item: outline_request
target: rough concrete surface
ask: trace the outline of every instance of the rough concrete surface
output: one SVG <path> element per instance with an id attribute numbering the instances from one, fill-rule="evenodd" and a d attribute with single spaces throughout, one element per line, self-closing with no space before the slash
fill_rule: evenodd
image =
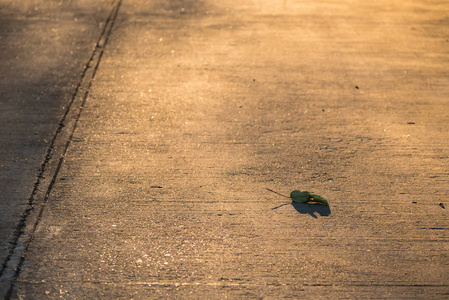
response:
<path id="1" fill-rule="evenodd" d="M 4 281 L 7 299 L 69 298 L 171 298 L 203 298 L 442 299 L 449 299 L 449 221 L 447 196 L 449 191 L 449 71 L 449 10 L 442 1 L 332 1 L 266 0 L 232 1 L 163 1 L 125 0 L 113 3 L 117 9 L 89 70 L 80 83 L 81 90 L 54 146 L 64 159 L 47 170 L 45 176 L 54 180 L 36 201 L 13 255 L 23 257 L 7 268 L 17 271 Z M 286 197 L 294 189 L 313 191 L 329 200 L 330 206 L 291 203 Z"/>
<path id="2" fill-rule="evenodd" d="M 24 0 L 18 1 L 0 0 L 0 267 L 3 274 L 4 263 L 11 251 L 17 235 L 20 231 L 19 226 L 20 220 L 33 203 L 34 185 L 44 168 L 43 164 L 52 140 L 76 89 L 86 63 L 91 55 L 102 29 L 102 24 L 106 19 L 111 9 L 111 1 L 76 1 Z"/>

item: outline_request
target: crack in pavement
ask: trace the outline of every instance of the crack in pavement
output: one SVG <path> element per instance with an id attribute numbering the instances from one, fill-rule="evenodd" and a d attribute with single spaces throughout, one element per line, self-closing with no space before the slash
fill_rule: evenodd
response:
<path id="1" fill-rule="evenodd" d="M 15 232 L 15 237 L 12 242 L 12 246 L 1 267 L 0 272 L 0 281 L 2 289 L 0 295 L 7 299 L 11 298 L 13 289 L 19 275 L 29 247 L 44 210 L 49 195 L 55 182 L 64 159 L 71 142 L 80 117 L 98 68 L 121 5 L 122 0 L 117 0 L 114 4 L 93 51 L 85 67 L 71 100 L 68 105 L 64 114 L 61 119 L 49 145 L 44 161 L 41 166 L 39 173 L 32 192 L 28 200 L 28 206 L 23 213 L 20 219 Z"/>

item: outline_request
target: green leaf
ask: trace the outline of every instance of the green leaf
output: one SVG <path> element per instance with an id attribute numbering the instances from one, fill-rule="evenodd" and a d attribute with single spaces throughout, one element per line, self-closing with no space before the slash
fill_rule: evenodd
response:
<path id="1" fill-rule="evenodd" d="M 316 202 L 329 206 L 328 201 L 322 197 L 318 195 L 312 194 L 310 195 L 311 199 L 310 197 L 310 202 Z"/>
<path id="2" fill-rule="evenodd" d="M 315 194 L 310 194 L 312 193 L 305 191 L 295 190 L 290 193 L 290 198 L 291 198 L 293 202 L 303 203 L 310 202 L 314 202 L 321 203 L 321 204 L 329 206 L 329 204 L 327 200 L 320 196 Z"/>
<path id="3" fill-rule="evenodd" d="M 290 196 L 293 202 L 304 203 L 309 201 L 310 197 L 310 193 L 306 191 L 295 190 L 291 192 Z"/>

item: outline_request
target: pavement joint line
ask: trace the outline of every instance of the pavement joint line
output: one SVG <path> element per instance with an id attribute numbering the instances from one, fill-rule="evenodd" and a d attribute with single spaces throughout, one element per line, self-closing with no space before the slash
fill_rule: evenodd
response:
<path id="1" fill-rule="evenodd" d="M 54 134 L 50 142 L 46 155 L 42 164 L 32 191 L 28 201 L 28 206 L 23 213 L 18 223 L 13 240 L 11 242 L 12 246 L 1 267 L 0 272 L 0 280 L 1 286 L 9 286 L 6 291 L 0 290 L 0 297 L 4 296 L 4 299 L 10 299 L 24 261 L 29 247 L 33 239 L 34 233 L 44 212 L 45 205 L 47 202 L 71 142 L 95 76 L 101 61 L 102 56 L 106 46 L 120 8 L 122 0 L 117 0 L 113 5 L 112 9 L 106 21 L 102 31 L 89 59 L 85 66 L 78 83 Z"/>

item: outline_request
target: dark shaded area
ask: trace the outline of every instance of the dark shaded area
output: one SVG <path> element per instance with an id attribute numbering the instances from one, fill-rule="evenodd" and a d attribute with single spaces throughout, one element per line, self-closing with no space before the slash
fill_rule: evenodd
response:
<path id="1" fill-rule="evenodd" d="M 101 29 L 99 25 L 107 16 L 110 4 L 96 5 L 80 3 L 76 1 L 65 2 L 55 1 L 11 1 L 0 4 L 0 187 L 0 266 L 10 250 L 15 231 L 21 215 L 29 208 L 29 200 L 51 139 L 65 110 L 73 95 L 86 63 Z"/>
<path id="2" fill-rule="evenodd" d="M 296 210 L 297 211 L 302 214 L 308 214 L 313 217 L 317 219 L 317 214 L 321 216 L 329 216 L 331 213 L 330 207 L 325 205 L 319 204 L 301 203 L 291 202 L 292 205 Z"/>
<path id="3" fill-rule="evenodd" d="M 293 202 L 289 203 L 286 203 L 276 207 L 272 208 L 272 210 L 274 210 L 287 205 L 291 205 L 301 214 L 308 214 L 313 217 L 317 219 L 317 214 L 321 216 L 329 216 L 331 213 L 330 207 L 325 205 L 314 203 L 304 203 Z"/>

